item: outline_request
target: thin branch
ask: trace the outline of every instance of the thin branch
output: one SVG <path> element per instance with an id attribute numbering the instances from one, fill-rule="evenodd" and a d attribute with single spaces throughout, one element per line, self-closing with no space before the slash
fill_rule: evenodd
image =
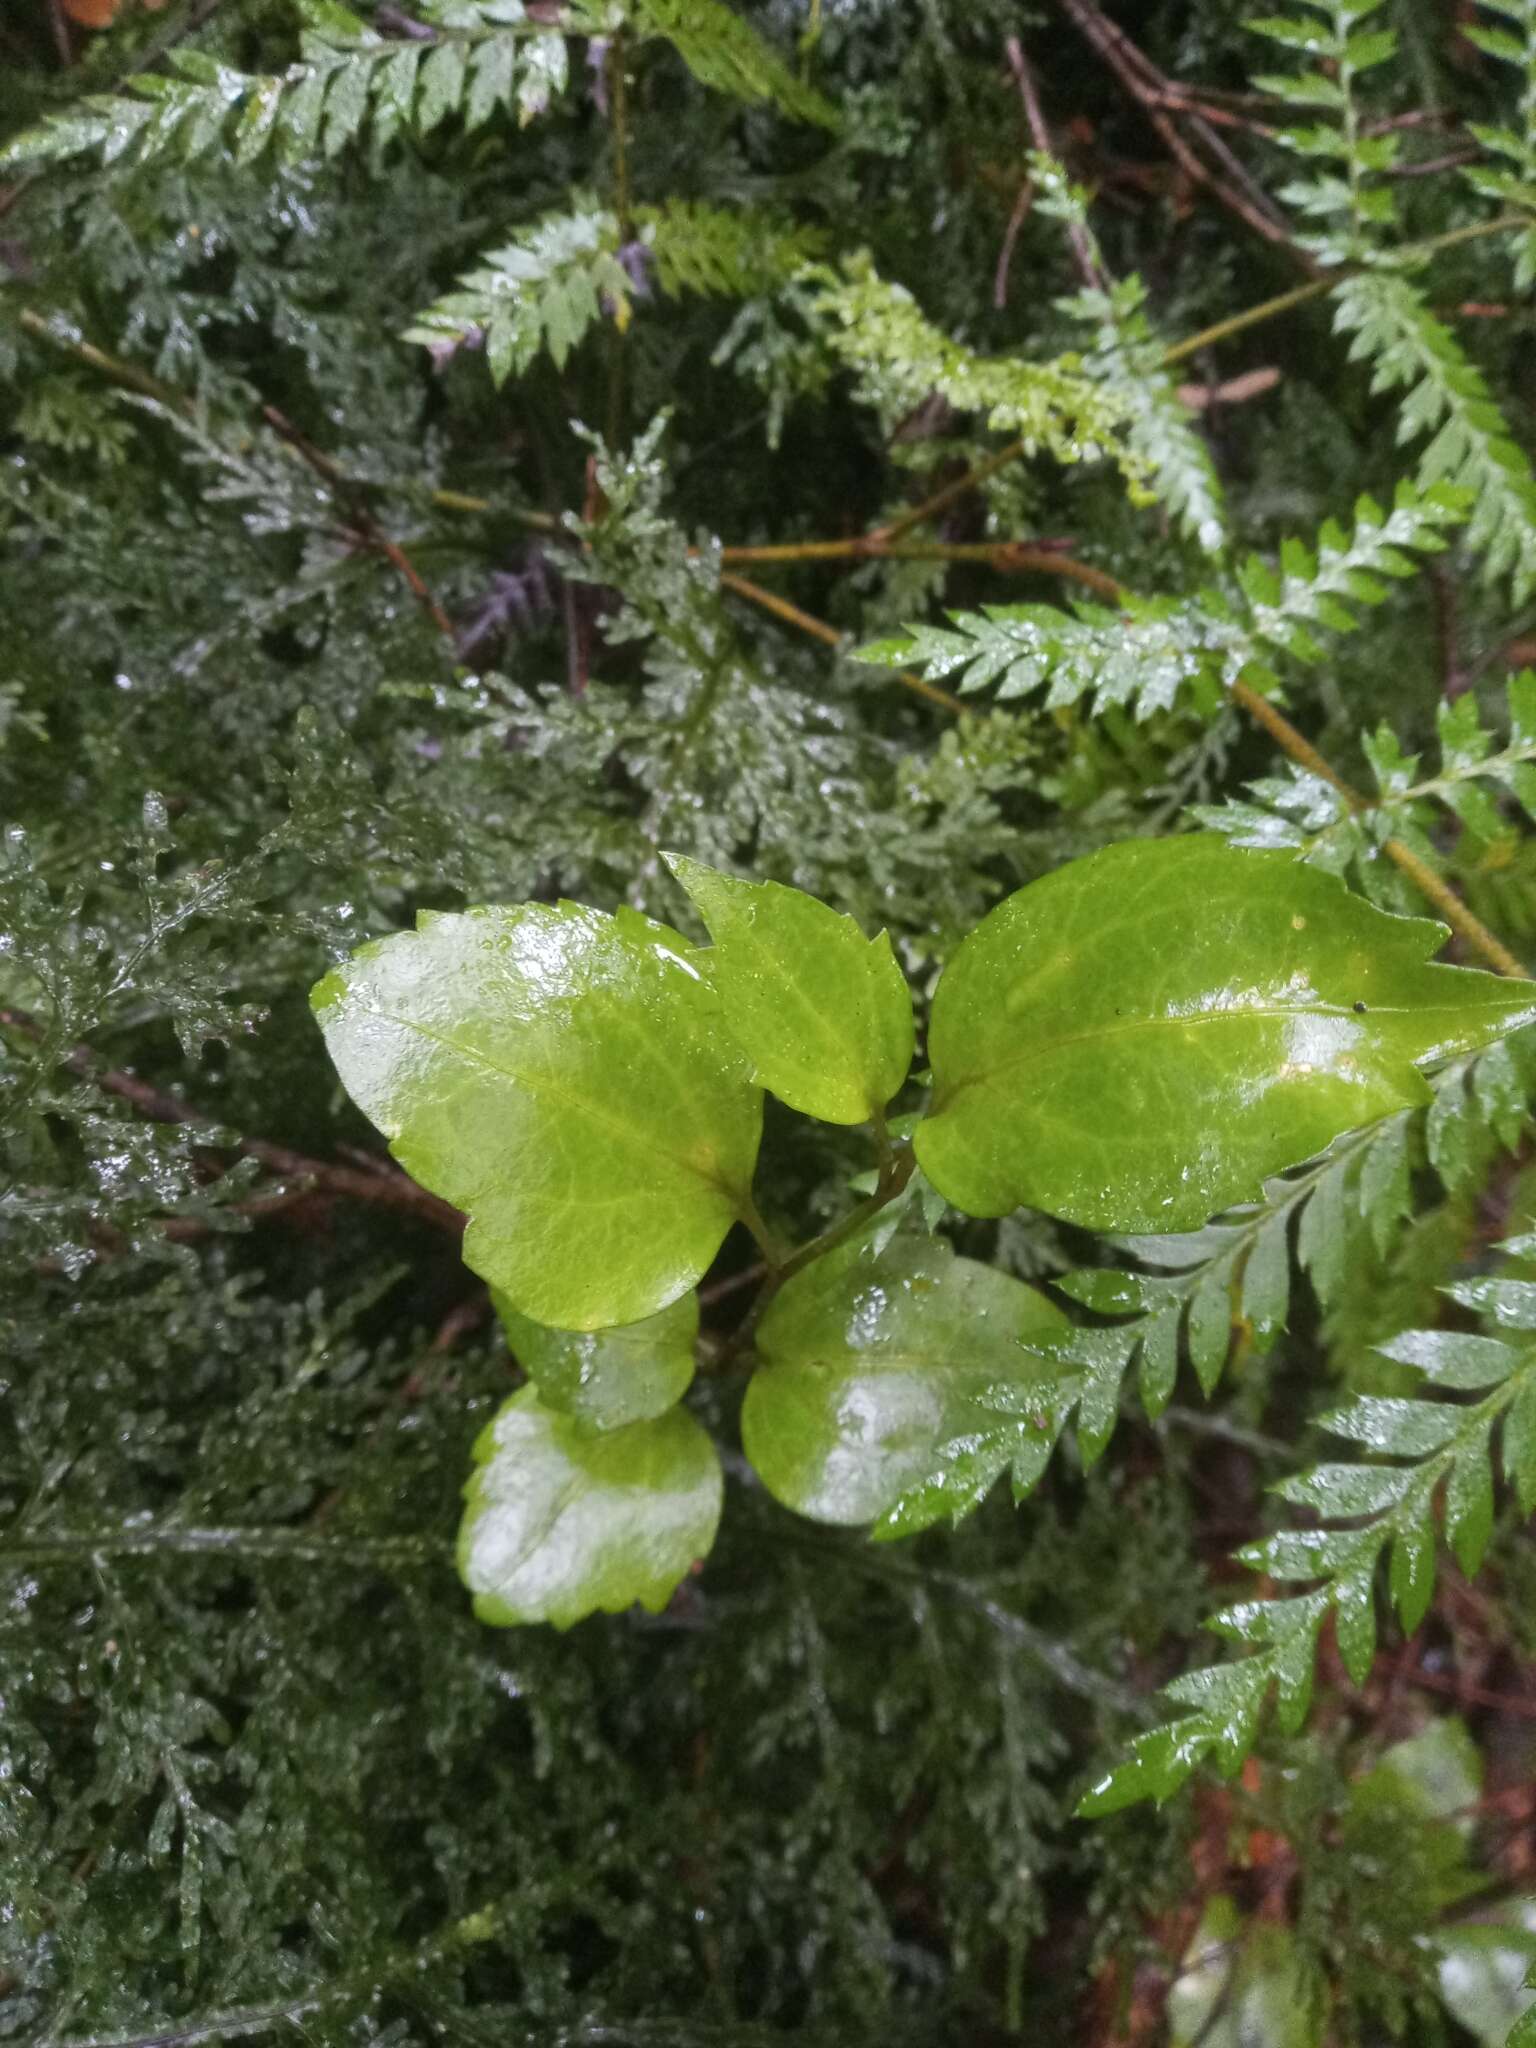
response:
<path id="1" fill-rule="evenodd" d="M 726 566 L 824 561 L 898 559 L 981 563 L 1009 573 L 1038 573 L 1058 576 L 1079 582 L 1110 600 L 1118 596 L 1118 585 L 1105 573 L 1055 548 L 1012 541 L 949 544 L 888 542 L 879 532 L 849 539 L 721 548 L 718 559 Z"/>
<path id="2" fill-rule="evenodd" d="M 1019 37 L 1010 35 L 1005 42 L 1005 54 L 1017 86 L 1031 140 L 1037 151 L 1048 156 L 1056 154 L 1034 82 Z M 1081 280 L 1090 289 L 1105 290 L 1107 282 L 1095 258 L 1090 239 L 1080 222 L 1074 221 L 1069 228 L 1069 240 Z M 1011 237 L 1018 231 L 1010 226 L 1010 242 L 1005 246 L 1011 249 Z"/>
<path id="3" fill-rule="evenodd" d="M 286 1179 L 307 1182 L 324 1192 L 407 1210 L 455 1236 L 463 1232 L 464 1216 L 394 1167 L 365 1170 L 324 1162 L 266 1140 L 227 1133 L 216 1119 L 123 1069 L 110 1068 L 90 1046 L 80 1044 L 62 1054 L 60 1064 L 106 1093 L 127 1102 L 150 1121 L 184 1126 L 207 1134 L 210 1148 L 249 1158 Z M 0 1008 L 0 1023 L 37 1043 L 46 1043 L 46 1031 L 30 1013 L 14 1008 Z"/>
<path id="4" fill-rule="evenodd" d="M 358 488 L 275 406 L 263 405 L 262 415 L 269 427 L 319 475 L 343 507 L 351 525 L 362 540 L 391 563 L 441 635 L 453 646 L 456 637 L 453 624 L 401 547 L 376 523 Z"/>
<path id="5" fill-rule="evenodd" d="M 1289 226 L 1231 152 L 1206 122 L 1194 116 L 1201 138 L 1220 160 L 1226 181 L 1204 162 L 1184 139 L 1164 106 L 1169 83 L 1137 46 L 1089 0 L 1060 0 L 1060 5 L 1142 109 L 1150 124 L 1188 177 L 1263 238 L 1286 249 L 1308 270 L 1316 270 L 1316 262 L 1295 245 Z"/>
<path id="6" fill-rule="evenodd" d="M 748 579 L 728 572 L 721 575 L 721 586 L 731 590 L 800 630 L 835 648 L 843 647 L 846 636 L 830 625 Z M 908 689 L 958 716 L 966 713 L 967 707 L 957 698 L 912 671 L 892 671 L 894 679 Z"/>
<path id="7" fill-rule="evenodd" d="M 14 1539 L 0 1540 L 0 1557 L 8 1563 L 78 1561 L 117 1556 L 229 1557 L 233 1559 L 357 1565 L 365 1562 L 393 1568 L 428 1568 L 451 1563 L 449 1546 L 419 1537 L 338 1537 L 322 1540 L 306 1530 L 276 1527 L 188 1526 L 171 1523 L 134 1529 L 121 1526 L 31 1534 L 24 1531 Z"/>

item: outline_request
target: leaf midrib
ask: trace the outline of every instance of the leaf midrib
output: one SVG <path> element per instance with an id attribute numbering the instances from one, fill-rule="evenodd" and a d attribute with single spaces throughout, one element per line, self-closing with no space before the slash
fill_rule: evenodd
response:
<path id="1" fill-rule="evenodd" d="M 475 1048 L 468 1047 L 416 1019 L 406 1018 L 354 998 L 354 1009 L 404 1030 L 415 1032 L 472 1065 L 479 1066 L 537 1095 L 547 1096 L 613 1133 L 628 1147 L 640 1150 L 649 1160 L 662 1155 L 734 1204 L 739 1195 L 717 1175 L 705 1171 L 686 1155 L 641 1133 L 639 1127 L 630 1125 L 542 1074 L 537 1081 L 502 1064 Z"/>
<path id="2" fill-rule="evenodd" d="M 986 1084 L 1020 1067 L 1039 1063 L 1066 1049 L 1152 1029 L 1187 1030 L 1204 1026 L 1253 1021 L 1283 1021 L 1301 1017 L 1351 1017 L 1354 1013 L 1343 1005 L 1300 1004 L 1279 1006 L 1247 1006 L 1181 1016 L 1163 1015 L 1134 1018 L 1032 1044 L 958 1080 L 942 1092 L 931 1114 L 938 1115 L 966 1090 Z M 1371 1005 L 1371 1016 L 1428 1018 L 1444 1014 L 1454 1017 L 1468 1015 L 1469 1005 Z M 1497 1006 L 1490 1001 L 1478 1007 L 1492 1009 Z"/>

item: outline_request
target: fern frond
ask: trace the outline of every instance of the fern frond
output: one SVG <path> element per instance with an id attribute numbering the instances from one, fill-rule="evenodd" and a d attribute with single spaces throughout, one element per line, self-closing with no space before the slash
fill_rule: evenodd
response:
<path id="1" fill-rule="evenodd" d="M 818 232 L 761 209 L 732 210 L 702 202 L 673 199 L 660 206 L 639 208 L 636 215 L 639 238 L 651 255 L 658 287 L 669 296 L 687 294 L 745 299 L 775 291 L 822 251 L 825 238 Z"/>
<path id="2" fill-rule="evenodd" d="M 1369 17 L 1378 12 L 1382 0 L 1305 0 L 1324 20 L 1272 18 L 1249 22 L 1249 28 L 1313 59 L 1311 68 L 1300 74 L 1263 75 L 1254 80 L 1258 88 L 1300 109 L 1324 109 L 1333 123 L 1293 122 L 1280 125 L 1275 136 L 1309 167 L 1278 195 L 1319 225 L 1299 239 L 1327 262 L 1353 261 L 1368 257 L 1378 230 L 1395 221 L 1395 207 L 1391 191 L 1370 181 L 1395 165 L 1399 144 L 1398 134 L 1364 135 L 1354 88 L 1359 77 L 1396 54 L 1396 33 L 1366 26 Z"/>
<path id="3" fill-rule="evenodd" d="M 1149 496 L 1149 464 L 1129 444 L 1127 433 L 1131 408 L 1126 398 L 1086 373 L 1080 358 L 1070 354 L 1045 362 L 978 355 L 927 321 L 911 292 L 880 277 L 866 253 L 846 261 L 841 277 L 827 273 L 815 304 L 834 353 L 856 374 L 861 397 L 891 426 L 938 391 L 958 410 L 984 413 L 991 429 L 1013 435 L 1067 465 L 1104 456 L 1117 462 L 1136 496 Z"/>
<path id="4" fill-rule="evenodd" d="M 1519 835 L 1500 800 L 1511 797 L 1528 818 L 1536 819 L 1536 673 L 1527 670 L 1510 678 L 1507 687 L 1508 742 L 1502 745 L 1482 723 L 1476 698 L 1470 692 L 1438 707 L 1436 717 L 1441 763 L 1438 773 L 1422 775 L 1419 757 L 1405 754 L 1391 729 L 1384 726 L 1361 742 L 1378 787 L 1374 802 L 1366 812 L 1352 811 L 1335 788 L 1295 768 L 1248 785 L 1253 800 L 1191 810 L 1200 822 L 1245 846 L 1288 847 L 1315 864 L 1347 876 L 1389 907 L 1403 908 L 1378 856 L 1381 843 L 1390 836 L 1404 842 L 1437 873 L 1448 865 L 1438 829 L 1448 811 L 1463 828 L 1456 856 L 1491 866 Z"/>
<path id="5" fill-rule="evenodd" d="M 1464 173 L 1475 190 L 1503 205 L 1520 209 L 1532 215 L 1532 226 L 1519 243 L 1515 278 L 1517 290 L 1527 290 L 1536 280 L 1536 0 L 1482 0 L 1488 12 L 1499 15 L 1512 26 L 1488 28 L 1469 23 L 1462 32 L 1487 55 L 1515 67 L 1521 76 L 1516 125 L 1472 124 L 1472 132 L 1483 147 L 1504 161 L 1496 165 L 1475 165 Z"/>
<path id="6" fill-rule="evenodd" d="M 559 367 L 602 313 L 604 297 L 621 325 L 627 321 L 635 281 L 618 256 L 618 227 L 613 215 L 591 207 L 544 217 L 500 249 L 491 252 L 451 292 L 418 315 L 403 338 L 442 350 L 483 339 L 492 378 L 499 385 L 512 373 L 522 373 L 545 347 Z"/>
<path id="7" fill-rule="evenodd" d="M 838 125 L 837 110 L 820 94 L 803 82 L 750 26 L 720 0 L 623 0 L 623 18 L 640 37 L 658 37 L 669 41 L 701 84 L 749 103 L 770 103 L 792 117 L 831 129 Z"/>
<path id="8" fill-rule="evenodd" d="M 1485 381 L 1448 328 L 1434 315 L 1415 286 L 1404 275 L 1374 269 L 1342 281 L 1336 295 L 1336 327 L 1353 336 L 1350 358 L 1372 363 L 1372 391 L 1406 390 L 1398 429 L 1402 442 L 1426 432 L 1434 435 L 1420 462 L 1418 481 L 1425 486 L 1444 480 L 1463 486 L 1474 493 L 1467 541 L 1482 554 L 1488 578 L 1509 574 L 1518 602 L 1536 590 L 1536 477 L 1493 401 Z"/>
<path id="9" fill-rule="evenodd" d="M 546 346 L 558 367 L 606 309 L 622 329 L 629 324 L 635 302 L 649 296 L 651 274 L 665 295 L 746 296 L 769 291 L 795 273 L 819 247 L 819 237 L 768 214 L 730 211 L 702 203 L 675 201 L 637 211 L 635 242 L 622 248 L 617 218 L 588 200 L 576 210 L 546 216 L 491 253 L 450 292 L 419 315 L 404 337 L 439 350 L 483 339 L 492 376 L 498 385 L 511 373 L 522 373 Z"/>
<path id="10" fill-rule="evenodd" d="M 486 0 L 479 7 L 455 0 L 424 10 L 431 39 L 388 41 L 332 0 L 306 0 L 302 60 L 273 77 L 243 73 L 195 50 L 172 50 L 169 73 L 131 76 L 122 95 L 93 96 L 13 140 L 0 155 L 0 164 L 62 159 L 97 149 L 108 163 L 166 156 L 183 163 L 230 152 L 239 165 L 256 164 L 270 149 L 290 160 L 318 154 L 332 157 L 367 131 L 381 144 L 404 129 L 424 134 L 455 113 L 473 130 L 501 108 L 514 108 L 525 125 L 567 84 L 567 44 L 546 22 L 526 19 L 521 0 Z"/>
<path id="11" fill-rule="evenodd" d="M 1166 1690 L 1189 1714 L 1136 1740 L 1126 1761 L 1088 1792 L 1078 1811 L 1099 1814 L 1146 1797 L 1164 1799 L 1208 1756 L 1229 1773 L 1250 1753 L 1272 1687 L 1283 1731 L 1299 1729 L 1310 1702 L 1318 1635 L 1331 1617 L 1345 1666 L 1356 1685 L 1365 1683 L 1376 1650 L 1376 1571 L 1390 1552 L 1389 1595 L 1406 1632 L 1416 1630 L 1428 1609 L 1435 1581 L 1437 1491 L 1444 1485 L 1444 1533 L 1464 1572 L 1476 1572 L 1491 1533 L 1494 1513 L 1493 1438 L 1499 1430 L 1501 1467 L 1524 1513 L 1536 1511 L 1536 1282 L 1496 1277 L 1453 1283 L 1450 1298 L 1509 1336 L 1414 1329 L 1379 1347 L 1386 1357 L 1420 1372 L 1434 1393 L 1474 1395 L 1472 1401 L 1362 1396 L 1324 1419 L 1323 1428 L 1388 1463 L 1325 1463 L 1278 1486 L 1279 1495 L 1324 1517 L 1322 1526 L 1281 1532 L 1243 1550 L 1241 1558 L 1273 1580 L 1311 1587 L 1298 1595 L 1237 1604 L 1209 1624 L 1222 1636 L 1251 1650 L 1247 1658 L 1186 1673 Z M 1536 1238 L 1515 1239 L 1503 1248 L 1522 1258 L 1536 1251 Z"/>
<path id="12" fill-rule="evenodd" d="M 1221 488 L 1207 448 L 1163 363 L 1165 351 L 1145 312 L 1147 290 L 1138 275 L 1112 281 L 1090 221 L 1087 193 L 1071 182 L 1054 158 L 1035 152 L 1029 160 L 1040 212 L 1062 220 L 1079 235 L 1105 283 L 1056 302 L 1058 307 L 1093 331 L 1093 344 L 1083 358 L 1084 371 L 1125 403 L 1127 446 L 1144 461 L 1151 488 L 1187 534 L 1209 552 L 1218 553 L 1227 537 Z"/>
<path id="13" fill-rule="evenodd" d="M 1299 73 L 1258 76 L 1254 85 L 1299 110 L 1323 110 L 1330 120 L 1280 123 L 1275 138 L 1302 159 L 1307 169 L 1278 194 L 1316 226 L 1297 239 L 1328 264 L 1370 260 L 1380 230 L 1394 223 L 1396 211 L 1391 189 L 1371 181 L 1395 165 L 1400 139 L 1396 131 L 1374 136 L 1364 134 L 1355 88 L 1358 78 L 1395 55 L 1396 33 L 1368 26 L 1369 18 L 1379 12 L 1381 0 L 1301 0 L 1322 19 L 1273 17 L 1248 22 L 1248 28 L 1312 60 L 1308 69 Z"/>
<path id="14" fill-rule="evenodd" d="M 1207 683 L 1211 698 L 1243 673 L 1262 684 L 1274 682 L 1271 664 L 1278 653 L 1315 663 L 1324 654 L 1318 631 L 1352 631 L 1360 622 L 1356 607 L 1381 603 L 1389 581 L 1413 572 L 1407 551 L 1434 552 L 1446 547 L 1445 533 L 1467 516 L 1467 493 L 1438 482 L 1423 491 L 1400 485 L 1389 514 L 1365 496 L 1358 501 L 1353 535 L 1329 520 L 1312 548 L 1295 539 L 1282 545 L 1278 570 L 1255 555 L 1238 568 L 1236 592 L 1203 591 L 1190 600 L 1124 598 L 1117 609 L 1084 603 L 1069 611 L 1042 604 L 992 607 L 950 614 L 951 627 L 910 626 L 910 638 L 879 642 L 859 650 L 858 659 L 885 666 L 918 666 L 934 679 L 949 678 L 963 694 L 994 686 L 1000 700 L 1016 698 L 1049 684 L 1046 703 L 1056 707 L 1091 695 L 1096 708 L 1130 704 L 1141 718 L 1171 707 L 1182 685 Z"/>
<path id="15" fill-rule="evenodd" d="M 1105 1327 L 1074 1330 L 1051 1354 L 1082 1369 L 1082 1381 L 1065 1390 L 1077 1406 L 1077 1429 L 1085 1463 L 1096 1461 L 1112 1434 L 1125 1377 L 1135 1366 L 1143 1408 L 1155 1420 L 1171 1398 L 1181 1357 L 1187 1358 L 1205 1394 L 1213 1392 L 1227 1364 L 1235 1331 L 1265 1349 L 1288 1324 L 1291 1294 L 1291 1246 L 1323 1308 L 1340 1298 L 1361 1236 L 1384 1253 L 1412 1212 L 1412 1175 L 1427 1163 L 1450 1195 L 1469 1192 L 1487 1166 L 1492 1147 L 1514 1148 L 1529 1125 L 1529 1104 L 1536 1087 L 1536 1049 L 1516 1038 L 1433 1076 L 1433 1099 L 1428 1108 L 1403 1111 L 1343 1137 L 1323 1157 L 1267 1184 L 1262 1201 L 1187 1235 L 1120 1239 L 1118 1248 L 1148 1271 L 1090 1269 L 1067 1274 L 1052 1284 L 1095 1314 L 1123 1319 Z"/>

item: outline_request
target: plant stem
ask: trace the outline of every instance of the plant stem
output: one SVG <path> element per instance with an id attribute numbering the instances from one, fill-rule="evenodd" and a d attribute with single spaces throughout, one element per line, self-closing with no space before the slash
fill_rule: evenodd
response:
<path id="1" fill-rule="evenodd" d="M 846 1242 L 904 1191 L 915 1168 L 915 1156 L 910 1145 L 905 1144 L 892 1151 L 874 1193 L 828 1229 L 796 1249 L 772 1278 L 764 1294 L 773 1292 L 793 1275 Z"/>
<path id="2" fill-rule="evenodd" d="M 609 47 L 607 66 L 613 158 L 613 200 L 619 243 L 622 250 L 633 240 L 633 227 L 628 145 L 627 50 L 623 27 L 615 31 Z M 608 399 L 608 443 L 618 450 L 625 442 L 626 394 L 626 338 L 623 326 L 615 319 L 610 331 L 610 381 Z"/>
<path id="3" fill-rule="evenodd" d="M 754 1239 L 769 1270 L 770 1283 L 788 1267 L 790 1252 L 769 1228 L 758 1209 L 752 1191 L 748 1188 L 737 1197 L 737 1217 Z"/>
<path id="4" fill-rule="evenodd" d="M 840 649 L 846 637 L 830 625 L 748 579 L 726 572 L 720 576 L 721 587 L 729 589 L 828 645 Z M 890 672 L 904 687 L 958 716 L 965 714 L 967 707 L 957 698 L 913 672 L 903 670 Z"/>
<path id="5" fill-rule="evenodd" d="M 1395 836 L 1382 842 L 1382 850 L 1468 945 L 1498 972 L 1510 978 L 1529 978 L 1529 971 L 1437 874 Z M 1359 813 L 1375 808 L 1373 801 L 1344 780 L 1275 705 L 1238 677 L 1226 685 L 1230 697 L 1268 732 L 1285 754 L 1336 790 L 1352 811 Z M 726 573 L 720 581 L 783 619 L 831 645 L 841 645 L 842 638 L 833 627 L 745 579 Z M 908 671 L 898 671 L 898 681 L 963 716 L 969 707 Z"/>

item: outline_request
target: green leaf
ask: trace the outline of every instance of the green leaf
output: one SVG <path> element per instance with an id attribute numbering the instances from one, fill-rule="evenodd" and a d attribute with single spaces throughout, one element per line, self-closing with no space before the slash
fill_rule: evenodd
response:
<path id="1" fill-rule="evenodd" d="M 654 1315 L 632 1324 L 588 1333 L 551 1329 L 521 1314 L 494 1288 L 491 1299 L 515 1357 L 537 1386 L 543 1407 L 603 1431 L 659 1416 L 679 1401 L 693 1379 L 699 1315 L 698 1296 L 691 1292 Z"/>
<path id="2" fill-rule="evenodd" d="M 914 1049 L 914 1025 L 910 992 L 884 932 L 868 941 L 854 921 L 799 890 L 776 883 L 740 881 L 680 855 L 665 855 L 668 865 L 693 901 L 714 940 L 713 971 L 727 1026 L 754 1065 L 757 1080 L 792 1108 L 827 1122 L 852 1125 L 876 1117 L 905 1082 Z"/>
<path id="3" fill-rule="evenodd" d="M 1531 989 L 1482 972 L 1426 964 L 1446 934 L 1438 923 L 1392 916 L 1347 893 L 1338 881 L 1283 854 L 1235 850 L 1211 837 L 1119 843 L 1007 897 L 958 948 L 936 991 L 929 1039 L 935 1107 L 915 1132 L 917 1156 L 931 1182 L 959 1209 L 989 1217 L 1026 1204 L 1095 1229 L 1176 1231 L 1196 1227 L 1218 1210 L 1259 1197 L 1265 1177 L 1321 1151 L 1338 1133 L 1429 1097 L 1419 1066 L 1482 1046 L 1536 1015 Z"/>
<path id="4" fill-rule="evenodd" d="M 585 1330 L 638 1321 L 678 1298 L 700 1279 L 747 1198 L 761 1127 L 761 1097 L 723 1026 L 707 976 L 678 935 L 635 915 L 532 904 L 420 917 L 418 928 L 366 945 L 318 984 L 311 997 L 338 1072 L 355 1102 L 387 1134 L 396 1157 L 421 1183 L 468 1212 L 464 1259 L 523 1312 L 541 1322 Z"/>
<path id="5" fill-rule="evenodd" d="M 531 1386 L 509 1398 L 476 1443 L 458 1542 L 457 1565 L 480 1620 L 499 1626 L 548 1621 L 561 1629 L 594 1612 L 618 1613 L 637 1602 L 653 1613 L 661 1610 L 690 1568 L 712 1545 L 720 1513 L 722 1480 L 718 1457 L 702 1426 L 684 1409 L 599 1434 L 543 1407 Z"/>
<path id="6" fill-rule="evenodd" d="M 880 1522 L 876 1534 L 904 1534 L 971 1509 L 1009 1463 L 1028 1462 L 1034 1444 L 1054 1442 L 1061 1368 L 1024 1348 L 1067 1335 L 1067 1318 L 1040 1294 L 1004 1273 L 958 1257 L 940 1239 L 899 1236 L 883 1247 L 866 1235 L 809 1266 L 787 1283 L 764 1316 L 757 1338 L 761 1364 L 749 1386 L 742 1415 L 743 1448 L 768 1489 L 781 1503 L 817 1521 L 850 1525 Z"/>

